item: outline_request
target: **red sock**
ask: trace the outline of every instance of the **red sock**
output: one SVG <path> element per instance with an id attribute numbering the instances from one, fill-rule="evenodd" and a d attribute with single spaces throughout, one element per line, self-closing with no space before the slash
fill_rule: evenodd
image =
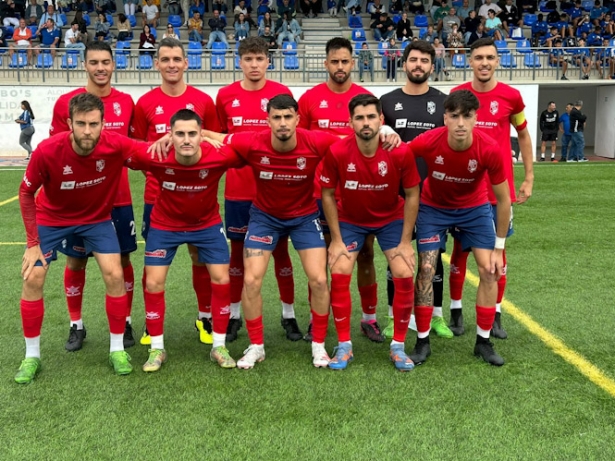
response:
<path id="1" fill-rule="evenodd" d="M 66 266 L 64 273 L 64 285 L 69 315 L 71 321 L 76 321 L 82 319 L 82 306 L 83 292 L 86 276 L 86 270 L 79 270 L 75 271 Z"/>
<path id="2" fill-rule="evenodd" d="M 230 283 L 224 284 L 215 284 L 211 283 L 211 309 L 213 325 L 213 333 L 225 334 L 227 330 L 230 314 Z"/>
<path id="3" fill-rule="evenodd" d="M 350 321 L 352 305 L 349 286 L 350 288 L 351 275 L 335 274 L 331 274 L 331 308 L 333 313 L 335 325 L 339 342 L 350 341 Z"/>
<path id="4" fill-rule="evenodd" d="M 123 334 L 125 329 L 127 306 L 127 295 L 116 297 L 105 295 L 105 304 L 109 325 L 110 334 Z"/>
<path id="5" fill-rule="evenodd" d="M 212 287 L 210 275 L 206 266 L 202 266 L 192 265 L 192 276 L 193 288 L 196 294 L 199 312 L 204 313 L 211 314 L 212 310 Z"/>
<path id="6" fill-rule="evenodd" d="M 124 279 L 128 305 L 127 316 L 131 315 L 133 299 L 134 291 L 134 271 L 133 267 L 130 262 L 128 266 L 123 268 Z"/>
<path id="7" fill-rule="evenodd" d="M 395 289 L 395 296 L 393 300 L 394 335 L 392 340 L 399 342 L 404 342 L 405 340 L 408 328 L 414 300 L 414 287 L 412 277 L 406 278 L 393 278 L 393 281 Z"/>
<path id="8" fill-rule="evenodd" d="M 450 298 L 454 300 L 461 300 L 463 291 L 467 266 L 467 261 L 469 253 L 462 251 L 461 243 L 455 238 L 450 263 L 450 274 L 449 278 L 450 294 Z"/>
<path id="9" fill-rule="evenodd" d="M 501 303 L 504 296 L 504 294 L 507 282 L 507 268 L 506 253 L 504 249 L 503 256 L 503 263 L 504 267 L 503 274 L 497 283 L 498 285 L 497 304 Z"/>
<path id="10" fill-rule="evenodd" d="M 294 283 L 292 262 L 291 261 L 288 250 L 288 238 L 280 238 L 276 247 L 272 253 L 274 259 L 275 273 L 278 285 L 280 295 L 280 299 L 283 303 L 290 304 L 294 304 Z"/>
<path id="11" fill-rule="evenodd" d="M 262 315 L 256 318 L 251 320 L 246 320 L 246 327 L 251 344 L 257 344 L 262 345 L 264 344 L 263 321 Z"/>
<path id="12" fill-rule="evenodd" d="M 243 258 L 243 241 L 231 240 L 230 264 L 229 268 L 230 284 L 230 289 L 231 303 L 237 303 L 241 301 L 241 295 L 243 287 L 243 277 L 244 273 Z"/>
<path id="13" fill-rule="evenodd" d="M 327 335 L 329 313 L 322 315 L 318 314 L 311 309 L 312 321 L 312 341 L 316 343 L 324 343 Z"/>
<path id="14" fill-rule="evenodd" d="M 145 305 L 145 314 L 146 329 L 151 336 L 161 336 L 164 332 L 164 320 L 166 307 L 165 300 L 165 292 L 152 293 L 146 290 L 144 291 Z"/>
<path id="15" fill-rule="evenodd" d="M 21 299 L 20 304 L 21 317 L 22 321 L 22 326 L 25 338 L 32 338 L 40 336 L 44 315 L 44 302 L 42 297 L 41 299 L 34 301 L 28 301 Z"/>
<path id="16" fill-rule="evenodd" d="M 495 320 L 496 310 L 495 306 L 485 307 L 476 305 L 476 311 L 477 325 L 480 329 L 487 330 L 491 330 L 494 320 Z"/>
<path id="17" fill-rule="evenodd" d="M 360 295 L 363 314 L 372 315 L 376 314 L 376 309 L 378 302 L 378 287 L 377 283 L 361 287 L 357 287 Z"/>
<path id="18" fill-rule="evenodd" d="M 424 333 L 429 331 L 433 312 L 433 306 L 415 306 L 414 311 L 417 328 L 417 332 Z"/>

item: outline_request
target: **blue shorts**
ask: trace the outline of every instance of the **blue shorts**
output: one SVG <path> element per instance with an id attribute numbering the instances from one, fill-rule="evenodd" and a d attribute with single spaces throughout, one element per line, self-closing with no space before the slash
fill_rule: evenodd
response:
<path id="1" fill-rule="evenodd" d="M 150 228 L 145 250 L 145 266 L 168 266 L 172 263 L 178 247 L 183 244 L 190 244 L 198 248 L 198 260 L 200 263 L 215 264 L 229 264 L 229 252 L 226 238 L 222 224 L 217 224 L 204 229 L 193 231 L 167 231 L 158 229 L 154 227 Z"/>
<path id="2" fill-rule="evenodd" d="M 144 240 L 147 240 L 148 235 L 150 227 L 151 213 L 153 209 L 154 204 L 144 204 L 142 220 L 141 234 Z"/>
<path id="3" fill-rule="evenodd" d="M 359 226 L 344 222 L 339 223 L 342 239 L 349 252 L 353 252 L 360 251 L 364 244 L 366 237 L 372 234 L 377 238 L 380 247 L 383 252 L 396 247 L 400 244 L 403 226 L 403 220 L 396 220 L 384 226 L 380 227 L 373 227 Z"/>
<path id="4" fill-rule="evenodd" d="M 441 249 L 448 229 L 454 228 L 452 235 L 461 242 L 464 251 L 468 251 L 472 248 L 494 249 L 496 233 L 492 215 L 491 205 L 487 203 L 477 207 L 458 209 L 450 209 L 438 208 L 420 204 L 416 223 L 417 235 L 417 245 L 419 253 Z"/>
<path id="5" fill-rule="evenodd" d="M 123 255 L 136 251 L 137 247 L 136 236 L 136 230 L 132 205 L 113 208 L 111 214 L 112 220 L 120 247 L 120 253 Z M 77 258 L 82 258 L 91 257 L 92 253 L 86 253 L 83 239 L 74 234 L 66 239 L 66 245 L 58 250 L 67 256 Z"/>
<path id="6" fill-rule="evenodd" d="M 45 226 L 39 225 L 38 228 L 41 251 L 48 263 L 55 258 L 55 251 L 59 250 L 67 255 L 69 240 L 79 239 L 83 244 L 83 248 L 71 248 L 71 251 L 78 251 L 84 257 L 91 252 L 95 252 L 103 254 L 120 254 L 120 247 L 114 229 L 112 221 L 108 220 L 100 223 L 84 225 L 61 227 Z M 36 265 L 41 265 L 40 261 Z"/>
<path id="7" fill-rule="evenodd" d="M 319 211 L 319 217 L 322 230 L 324 234 L 330 234 L 330 231 L 327 223 L 322 204 L 322 200 L 320 199 L 316 199 L 317 206 Z"/>
<path id="8" fill-rule="evenodd" d="M 513 208 L 511 205 L 511 212 L 509 225 L 506 237 L 508 238 L 514 234 L 513 221 Z M 494 224 L 497 230 L 497 205 L 491 205 Z"/>
<path id="9" fill-rule="evenodd" d="M 252 205 L 252 201 L 241 201 L 225 200 L 225 210 L 226 232 L 229 239 L 237 241 L 243 241 L 246 235 L 250 218 L 250 209 Z"/>
<path id="10" fill-rule="evenodd" d="M 269 215 L 252 205 L 250 212 L 250 219 L 249 226 L 244 243 L 245 248 L 266 250 L 270 252 L 274 250 L 280 237 L 288 236 L 289 235 L 295 249 L 300 250 L 316 248 L 325 248 L 325 241 L 321 226 L 318 217 L 318 212 L 305 216 L 289 219 L 279 219 Z"/>

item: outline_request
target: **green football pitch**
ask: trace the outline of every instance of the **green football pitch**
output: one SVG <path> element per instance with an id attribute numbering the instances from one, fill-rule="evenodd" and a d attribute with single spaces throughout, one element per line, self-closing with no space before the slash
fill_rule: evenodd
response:
<path id="1" fill-rule="evenodd" d="M 25 351 L 19 314 L 20 272 L 25 236 L 16 197 L 23 170 L 0 170 L 0 345 L 0 460 L 126 459 L 313 460 L 431 459 L 436 460 L 615 460 L 615 309 L 614 220 L 615 164 L 594 162 L 583 164 L 536 165 L 535 193 L 528 203 L 514 208 L 516 234 L 508 242 L 509 281 L 502 319 L 510 338 L 495 341 L 496 350 L 506 359 L 505 367 L 494 368 L 473 357 L 475 285 L 469 275 L 464 292 L 466 335 L 449 340 L 432 337 L 432 355 L 428 362 L 409 373 L 398 373 L 388 360 L 388 344 L 372 344 L 359 332 L 360 308 L 354 286 L 353 339 L 355 361 L 342 372 L 312 368 L 309 343 L 287 341 L 280 326 L 280 307 L 274 275 L 268 272 L 264 288 L 266 360 L 249 371 L 220 369 L 208 359 L 209 347 L 199 343 L 193 327 L 197 311 L 187 251 L 181 249 L 172 267 L 167 286 L 166 346 L 170 357 L 159 373 L 147 375 L 140 370 L 148 349 L 139 345 L 129 350 L 135 370 L 130 376 L 116 377 L 107 363 L 109 337 L 104 309 L 104 289 L 94 262 L 89 265 L 84 303 L 84 321 L 89 332 L 82 351 L 68 354 L 63 348 L 70 328 L 63 293 L 63 256 L 50 267 L 45 290 L 46 312 L 42 335 L 43 370 L 31 385 L 19 386 L 12 380 Z M 298 259 L 294 255 L 297 317 L 302 328 L 308 324 L 307 288 Z M 377 249 L 380 324 L 386 324 L 385 261 Z M 141 174 L 131 173 L 136 219 L 140 222 L 143 181 Z M 132 321 L 139 336 L 144 322 L 142 295 L 136 291 Z M 248 344 L 245 328 L 228 348 L 237 360 Z M 143 267 L 143 246 L 132 256 L 138 280 Z M 326 344 L 330 353 L 336 342 L 332 322 Z M 414 345 L 415 332 L 408 333 L 407 351 Z M 468 270 L 476 275 L 475 266 L 470 262 Z"/>

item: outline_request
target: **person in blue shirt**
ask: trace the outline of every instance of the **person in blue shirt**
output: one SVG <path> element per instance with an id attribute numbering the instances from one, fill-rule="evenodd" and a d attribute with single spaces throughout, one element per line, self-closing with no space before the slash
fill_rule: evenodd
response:
<path id="1" fill-rule="evenodd" d="M 603 32 L 603 36 L 604 38 L 608 38 L 610 39 L 614 34 L 615 36 L 615 22 L 612 17 L 611 13 L 606 13 L 603 20 L 600 25 Z"/>
<path id="2" fill-rule="evenodd" d="M 540 42 L 542 36 L 547 36 L 549 29 L 548 23 L 544 19 L 544 15 L 539 13 L 537 17 L 538 21 L 531 26 L 531 35 L 536 47 Z"/>
<path id="3" fill-rule="evenodd" d="M 579 48 L 574 52 L 573 59 L 576 65 L 581 68 L 582 73 L 581 80 L 588 80 L 591 69 L 591 63 L 590 50 L 586 47 L 586 42 L 582 37 L 579 41 Z"/>
<path id="4" fill-rule="evenodd" d="M 554 25 L 562 37 L 573 36 L 574 34 L 573 28 L 571 24 L 568 20 L 568 17 L 566 13 L 562 13 L 559 20 Z"/>
<path id="5" fill-rule="evenodd" d="M 595 0 L 594 6 L 590 11 L 590 18 L 591 22 L 595 25 L 600 25 L 600 21 L 604 20 L 604 16 L 608 9 L 601 6 L 600 0 Z"/>
<path id="6" fill-rule="evenodd" d="M 582 3 L 580 0 L 576 0 L 578 1 L 575 1 L 575 5 L 569 12 L 571 22 L 572 21 L 574 28 L 576 28 L 577 27 L 579 22 L 584 15 L 584 11 L 582 8 Z"/>
<path id="7" fill-rule="evenodd" d="M 609 38 L 603 38 L 602 48 L 597 48 L 595 55 L 595 60 L 594 64 L 599 74 L 600 79 L 604 79 L 603 69 L 606 69 L 608 65 L 608 72 L 607 79 L 611 79 L 614 72 L 615 63 L 611 57 L 613 50 L 609 46 Z"/>
<path id="8" fill-rule="evenodd" d="M 559 162 L 566 162 L 567 160 L 568 147 L 569 147 L 571 139 L 570 128 L 570 120 L 569 115 L 573 105 L 572 103 L 567 103 L 565 111 L 566 112 L 559 117 L 559 130 L 562 135 L 561 141 L 562 145 L 561 157 Z"/>
<path id="9" fill-rule="evenodd" d="M 562 74 L 560 78 L 562 80 L 569 80 L 565 75 L 568 67 L 568 61 L 564 55 L 564 51 L 562 47 L 562 39 L 558 39 L 554 41 L 554 47 L 550 49 L 549 58 L 550 64 L 555 67 L 562 67 Z"/>
<path id="10" fill-rule="evenodd" d="M 56 50 L 58 46 L 60 39 L 61 34 L 59 29 L 55 27 L 55 23 L 53 19 L 49 18 L 46 23 L 46 27 L 36 34 L 40 36 L 41 44 L 35 48 L 36 55 L 38 56 L 42 49 L 49 49 L 52 56 L 55 58 Z"/>
<path id="11" fill-rule="evenodd" d="M 601 27 L 599 26 L 595 26 L 594 30 L 588 35 L 587 44 L 588 46 L 593 47 L 598 47 L 602 46 L 603 40 Z"/>
<path id="12" fill-rule="evenodd" d="M 32 122 L 35 118 L 28 100 L 21 101 L 21 108 L 23 112 L 15 122 L 19 124 L 21 129 L 19 143 L 27 152 L 26 160 L 29 160 L 32 152 L 31 140 L 35 131 Z"/>
<path id="13" fill-rule="evenodd" d="M 195 2 L 190 6 L 189 13 L 189 17 L 192 18 L 195 12 L 199 12 L 200 13 L 200 17 L 203 18 L 205 14 L 206 7 L 205 3 L 200 0 L 195 0 Z"/>

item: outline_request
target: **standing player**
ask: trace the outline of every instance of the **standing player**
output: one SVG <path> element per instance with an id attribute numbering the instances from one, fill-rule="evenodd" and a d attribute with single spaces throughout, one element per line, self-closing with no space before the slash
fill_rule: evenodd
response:
<path id="1" fill-rule="evenodd" d="M 128 137 L 134 107 L 134 103 L 130 95 L 119 91 L 111 87 L 111 81 L 114 69 L 114 62 L 111 47 L 105 42 L 91 42 L 86 48 L 84 54 L 84 66 L 87 77 L 86 88 L 79 88 L 61 96 L 55 103 L 50 130 L 50 136 L 70 130 L 67 120 L 69 116 L 69 102 L 75 95 L 87 92 L 101 98 L 105 107 L 105 129 L 114 131 Z M 123 341 L 125 349 L 135 344 L 131 322 L 131 315 L 134 287 L 134 271 L 130 259 L 130 253 L 137 249 L 135 222 L 127 170 L 124 168 L 111 215 L 120 246 L 121 260 L 128 299 L 128 309 Z M 64 278 L 64 285 L 70 320 L 69 338 L 64 348 L 69 351 L 76 351 L 82 348 L 86 333 L 82 318 L 82 305 L 88 259 L 82 238 L 72 234 L 60 251 L 67 256 Z"/>
<path id="2" fill-rule="evenodd" d="M 208 144 L 201 145 L 201 119 L 195 112 L 182 108 L 170 118 L 173 148 L 164 162 L 152 161 L 147 154 L 129 159 L 127 163 L 131 168 L 149 171 L 162 185 L 151 214 L 151 223 L 145 250 L 146 286 L 144 292 L 147 331 L 152 335 L 148 361 L 143 366 L 143 372 L 157 372 L 168 357 L 164 345 L 165 285 L 168 272 L 179 245 L 190 244 L 197 248 L 199 263 L 205 263 L 211 278 L 211 309 L 213 320 L 213 346 L 209 357 L 223 368 L 234 368 L 236 364 L 225 347 L 225 339 L 229 315 L 230 296 L 228 247 L 219 212 L 217 197 L 219 180 L 229 166 L 236 166 L 244 163 L 226 147 L 219 151 Z"/>
<path id="3" fill-rule="evenodd" d="M 434 70 L 435 51 L 432 45 L 425 41 L 420 40 L 411 42 L 404 50 L 403 59 L 403 67 L 407 80 L 404 86 L 382 96 L 381 99 L 384 122 L 398 133 L 404 142 L 409 142 L 422 133 L 437 127 L 443 126 L 444 102 L 446 95 L 435 88 L 430 88 L 428 81 Z M 431 327 L 439 337 L 452 338 L 453 334 L 447 326 L 442 313 L 443 283 L 443 268 L 441 252 L 437 256 L 437 264 L 433 282 L 434 300 L 434 307 Z M 394 286 L 391 273 L 387 270 L 387 286 L 389 313 L 389 319 L 393 320 Z M 423 181 L 427 174 L 425 162 L 422 158 L 416 158 L 417 168 Z M 393 338 L 394 320 L 390 321 L 384 332 L 387 338 Z M 413 314 L 410 321 L 411 329 L 415 324 Z"/>
<path id="4" fill-rule="evenodd" d="M 242 302 L 250 344 L 237 364 L 239 368 L 249 369 L 265 358 L 262 312 L 263 304 L 261 292 L 262 284 L 272 252 L 280 239 L 289 235 L 300 257 L 312 293 L 311 308 L 313 323 L 312 353 L 314 367 L 327 367 L 330 360 L 324 347 L 327 330 L 330 300 L 326 269 L 326 249 L 313 192 L 315 170 L 325 152 L 338 138 L 330 134 L 297 129 L 298 119 L 298 103 L 289 95 L 280 95 L 271 99 L 267 104 L 269 130 L 258 132 L 245 132 L 228 135 L 225 140 L 252 168 L 256 183 L 256 196 L 250 211 L 250 219 L 244 247 L 244 282 Z"/>
<path id="5" fill-rule="evenodd" d="M 380 101 L 372 95 L 359 95 L 352 98 L 349 104 L 350 121 L 355 135 L 333 145 L 323 162 L 321 178 L 323 207 L 331 235 L 331 241 L 328 252 L 331 275 L 331 302 L 339 343 L 336 353 L 328 365 L 333 369 L 345 369 L 353 357 L 350 329 L 351 303 L 350 280 L 358 252 L 367 236 L 374 234 L 390 265 L 396 289 L 394 308 L 395 315 L 395 333 L 390 348 L 390 358 L 399 371 L 409 371 L 415 366 L 403 349 L 413 302 L 413 278 L 415 262 L 412 244 L 412 235 L 418 210 L 420 180 L 414 158 L 408 154 L 406 144 L 389 152 L 384 150 L 378 137 L 378 132 L 383 122 Z M 405 192 L 405 202 L 398 192 L 401 187 Z M 335 193 L 338 186 L 340 198 L 336 200 Z"/>
<path id="6" fill-rule="evenodd" d="M 541 162 L 545 161 L 545 154 L 547 142 L 551 142 L 551 161 L 555 162 L 556 147 L 557 135 L 559 127 L 559 115 L 554 101 L 550 101 L 546 110 L 543 111 L 540 116 L 541 144 L 541 155 L 540 160 Z"/>
<path id="7" fill-rule="evenodd" d="M 510 190 L 511 202 L 525 203 L 531 196 L 534 182 L 532 145 L 524 112 L 525 106 L 520 92 L 506 84 L 496 81 L 495 74 L 499 61 L 496 46 L 491 38 L 484 38 L 473 43 L 470 49 L 470 62 L 473 72 L 473 80 L 457 87 L 452 90 L 466 89 L 474 93 L 479 100 L 480 106 L 477 112 L 477 128 L 484 131 L 499 143 L 501 156 L 504 160 L 504 166 Z M 451 321 L 449 326 L 456 336 L 464 333 L 462 309 L 462 293 L 465 277 L 468 253 L 462 251 L 460 244 L 456 240 L 451 258 L 450 290 L 451 302 Z M 511 155 L 510 124 L 516 129 L 525 173 L 524 180 L 519 189 L 519 198 L 515 194 L 515 186 Z M 506 251 L 503 252 L 504 264 L 503 275 L 498 279 L 497 311 L 492 333 L 496 338 L 505 339 L 508 335 L 501 325 L 501 305 L 506 285 Z M 491 189 L 487 186 L 490 204 L 495 205 L 497 201 Z M 512 220 L 511 220 L 507 237 L 513 234 Z M 494 207 L 494 220 L 498 212 Z"/>
<path id="8" fill-rule="evenodd" d="M 416 283 L 415 312 L 418 338 L 410 357 L 416 365 L 423 364 L 431 353 L 429 337 L 433 306 L 432 282 L 435 271 L 436 259 L 448 229 L 455 228 L 455 234 L 463 249 L 473 252 L 478 268 L 480 278 L 476 301 L 477 335 L 474 353 L 492 365 L 501 366 L 505 362 L 494 350 L 489 338 L 496 311 L 497 281 L 503 270 L 503 254 L 510 218 L 511 202 L 504 159 L 499 153 L 499 145 L 482 130 L 473 129 L 477 122 L 478 98 L 468 90 L 453 92 L 445 101 L 444 127 L 434 129 L 417 137 L 410 145 L 410 152 L 425 159 L 428 171 L 421 194 L 421 201 L 416 225 L 419 266 Z M 493 223 L 492 211 L 484 182 L 488 177 L 497 200 L 497 235 Z"/>
<path id="9" fill-rule="evenodd" d="M 266 79 L 266 71 L 269 64 L 269 49 L 267 43 L 259 37 L 250 37 L 240 42 L 238 50 L 239 62 L 244 78 L 219 90 L 216 101 L 216 106 L 222 130 L 229 134 L 247 131 L 259 131 L 267 129 L 267 104 L 272 97 L 281 94 L 293 95 L 285 85 Z M 255 180 L 250 166 L 239 169 L 231 169 L 227 172 L 225 186 L 225 211 L 227 235 L 231 242 L 230 270 L 231 288 L 231 315 L 227 335 L 227 341 L 234 341 L 241 326 L 240 304 L 244 273 L 243 260 L 243 247 L 249 219 L 249 211 L 256 194 Z M 303 338 L 294 315 L 294 286 L 292 264 L 288 251 L 288 240 L 282 238 L 273 252 L 276 274 L 282 305 L 282 316 L 281 323 L 289 340 L 296 341 Z"/>
<path id="10" fill-rule="evenodd" d="M 183 76 L 188 66 L 186 54 L 181 41 L 171 38 L 165 38 L 159 42 L 155 64 L 162 78 L 161 85 L 145 94 L 138 100 L 133 119 L 132 131 L 135 138 L 154 142 L 170 130 L 170 117 L 181 109 L 189 109 L 198 114 L 203 123 L 203 128 L 219 131 L 219 124 L 212 98 L 201 91 L 185 83 Z M 206 265 L 198 262 L 198 252 L 194 246 L 188 245 L 189 253 L 192 260 L 192 280 L 198 303 L 198 318 L 195 323 L 201 343 L 209 344 L 213 343 L 211 320 L 211 284 Z M 144 198 L 145 203 L 143 219 L 143 237 L 147 240 L 150 216 L 154 202 L 159 193 L 160 187 L 153 175 L 147 174 Z M 146 332 L 140 343 L 147 345 L 151 342 Z"/>
<path id="11" fill-rule="evenodd" d="M 340 136 L 355 135 L 349 124 L 348 101 L 355 96 L 361 94 L 371 94 L 368 90 L 352 82 L 351 73 L 354 67 L 353 48 L 349 40 L 341 37 L 334 37 L 326 43 L 326 57 L 324 64 L 329 75 L 328 80 L 306 91 L 299 99 L 299 127 L 311 130 L 325 131 Z M 378 290 L 373 257 L 373 236 L 368 236 L 357 257 L 357 282 L 361 300 L 362 312 L 361 331 L 373 342 L 383 342 L 384 338 L 379 325 L 376 320 L 377 294 Z M 321 210 L 321 223 L 325 232 L 325 237 L 329 239 L 328 229 L 322 209 L 320 184 L 317 171 L 314 195 Z M 305 339 L 310 340 L 311 323 Z"/>
<path id="12" fill-rule="evenodd" d="M 127 308 L 127 299 L 120 259 L 120 249 L 111 218 L 111 211 L 119 183 L 125 158 L 146 150 L 141 144 L 108 130 L 103 130 L 104 118 L 104 105 L 100 98 L 88 93 L 76 95 L 70 102 L 68 123 L 71 130 L 44 140 L 34 152 L 23 179 L 19 192 L 21 211 L 27 235 L 27 245 L 22 264 L 23 286 L 20 307 L 26 347 L 25 357 L 14 380 L 22 384 L 30 383 L 40 370 L 40 336 L 44 313 L 43 289 L 49 262 L 53 259 L 55 251 L 61 247 L 63 240 L 75 234 L 82 239 L 87 253 L 92 252 L 101 270 L 106 289 L 105 305 L 110 329 L 110 363 L 118 375 L 131 373 L 130 356 L 124 351 L 123 340 Z"/>

